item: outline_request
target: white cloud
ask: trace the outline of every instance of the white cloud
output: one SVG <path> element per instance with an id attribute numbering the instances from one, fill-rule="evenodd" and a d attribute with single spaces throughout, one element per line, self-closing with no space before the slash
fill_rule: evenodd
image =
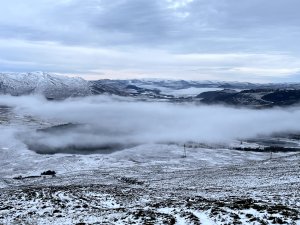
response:
<path id="1" fill-rule="evenodd" d="M 58 134 L 44 133 L 38 133 L 33 136 L 32 141 L 38 142 L 56 147 L 65 147 L 66 145 L 93 146 L 111 144 L 115 143 L 127 145 L 133 143 L 138 144 L 142 143 L 177 142 L 185 142 L 189 141 L 202 142 L 226 142 L 234 140 L 238 138 L 252 138 L 258 135 L 269 135 L 275 132 L 300 132 L 299 124 L 300 112 L 299 107 L 256 110 L 231 108 L 219 106 L 205 106 L 190 104 L 184 104 L 182 105 L 152 102 L 132 102 L 127 99 L 98 96 L 70 99 L 58 102 L 49 102 L 44 99 L 32 96 L 21 97 L 1 96 L 0 101 L 1 105 L 13 106 L 18 115 L 30 115 L 45 120 L 53 120 L 65 123 L 69 122 L 77 124 L 81 124 L 81 126 L 72 128 L 70 132 L 66 131 Z M 26 141 L 30 140 L 26 135 Z M 0 142 L 5 141 L 1 139 L 0 134 Z"/>
<path id="2" fill-rule="evenodd" d="M 195 0 L 165 0 L 169 3 L 169 7 L 175 9 L 181 8 L 186 6 L 194 1 Z"/>

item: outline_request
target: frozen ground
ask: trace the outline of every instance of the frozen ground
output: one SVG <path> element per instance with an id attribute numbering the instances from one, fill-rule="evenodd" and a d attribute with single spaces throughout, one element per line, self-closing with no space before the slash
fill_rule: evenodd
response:
<path id="1" fill-rule="evenodd" d="M 52 178 L 30 177 L 17 180 L 7 176 L 1 178 L 0 205 L 0 223 L 7 224 L 126 224 L 300 224 L 299 212 L 300 204 L 300 176 L 299 154 L 259 161 L 251 160 L 245 162 L 220 159 L 220 165 L 216 162 L 210 165 L 209 153 L 206 159 L 198 161 L 189 156 L 185 159 L 171 160 L 167 163 L 159 162 L 144 158 L 144 162 L 138 162 L 133 159 L 124 165 L 109 164 L 101 162 L 97 166 L 90 156 L 82 156 L 81 161 L 75 156 L 70 156 L 69 162 L 67 156 L 55 157 L 52 162 L 56 164 L 45 164 L 32 160 L 36 173 L 50 166 L 58 171 L 57 176 Z M 71 166 L 70 161 L 77 159 L 81 163 L 72 163 L 76 167 L 67 172 L 63 170 L 63 164 Z"/>
<path id="2" fill-rule="evenodd" d="M 187 148 L 187 158 L 182 158 L 183 150 L 182 146 L 174 145 L 144 145 L 106 155 L 66 155 L 62 154 L 50 155 L 41 155 L 24 149 L 19 152 L 15 149 L 2 147 L 1 153 L 0 204 L 0 224 L 178 224 L 300 224 L 299 212 L 300 206 L 300 155 L 276 153 L 271 160 L 268 153 L 245 152 L 221 149 Z M 39 177 L 40 173 L 49 169 L 57 171 L 57 177 Z M 18 175 L 23 175 L 24 179 L 12 179 Z"/>
<path id="3" fill-rule="evenodd" d="M 109 154 L 78 155 L 68 154 L 41 155 L 29 150 L 14 136 L 16 127 L 21 132 L 24 126 L 32 128 L 45 127 L 56 122 L 47 122 L 24 116 L 14 116 L 8 111 L 2 110 L 2 117 L 0 141 L 0 224 L 136 224 L 300 224 L 300 153 L 274 153 L 271 160 L 269 153 L 236 151 L 222 148 L 212 149 L 196 146 L 187 149 L 187 157 L 183 158 L 183 146 L 179 144 L 147 144 Z M 40 173 L 46 170 L 54 170 L 58 173 L 56 177 L 41 177 Z M 23 178 L 14 179 L 19 176 Z"/>

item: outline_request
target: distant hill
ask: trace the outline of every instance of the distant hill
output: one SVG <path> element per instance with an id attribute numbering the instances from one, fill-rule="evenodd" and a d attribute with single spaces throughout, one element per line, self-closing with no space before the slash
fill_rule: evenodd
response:
<path id="1" fill-rule="evenodd" d="M 106 94 L 136 98 L 140 100 L 155 100 L 177 102 L 197 102 L 205 104 L 221 104 L 252 107 L 265 107 L 294 105 L 300 102 L 300 84 L 296 83 L 276 83 L 262 84 L 243 82 L 202 81 L 174 80 L 147 79 L 119 80 L 111 80 L 107 79 L 92 81 L 88 81 L 81 78 L 75 78 L 40 72 L 32 73 L 0 73 L 0 93 L 16 96 L 34 94 L 41 94 L 50 99 L 62 99 L 72 97 Z"/>

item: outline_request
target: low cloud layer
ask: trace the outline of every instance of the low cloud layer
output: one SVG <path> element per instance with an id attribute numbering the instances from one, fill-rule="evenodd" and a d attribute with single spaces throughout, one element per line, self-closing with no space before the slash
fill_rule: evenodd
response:
<path id="1" fill-rule="evenodd" d="M 69 127 L 58 132 L 37 132 L 27 133 L 27 138 L 42 144 L 56 148 L 62 148 L 70 146 L 81 147 L 87 146 L 96 148 L 100 146 L 104 148 L 109 145 L 126 146 L 149 143 L 187 142 L 189 141 L 215 143 L 216 142 L 227 142 L 239 138 L 250 138 L 260 135 L 267 135 L 277 132 L 300 132 L 299 128 L 300 108 L 296 107 L 284 109 L 274 109 L 256 110 L 231 108 L 220 106 L 209 106 L 189 104 L 176 104 L 152 102 L 137 102 L 122 98 L 118 98 L 99 96 L 71 99 L 59 102 L 47 101 L 41 97 L 21 97 L 1 96 L 0 101 L 0 105 L 5 105 L 13 107 L 16 114 L 29 115 L 43 120 L 56 121 L 55 123 L 71 123 L 77 125 Z"/>

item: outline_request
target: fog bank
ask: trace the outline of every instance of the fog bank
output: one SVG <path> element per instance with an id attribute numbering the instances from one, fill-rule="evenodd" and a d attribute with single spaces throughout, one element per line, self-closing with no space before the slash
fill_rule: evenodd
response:
<path id="1" fill-rule="evenodd" d="M 68 146 L 93 146 L 91 147 L 103 146 L 103 147 L 114 144 L 127 146 L 133 144 L 176 142 L 185 142 L 190 141 L 211 143 L 220 142 L 228 142 L 235 139 L 251 138 L 260 135 L 267 135 L 277 132 L 296 132 L 300 131 L 299 123 L 300 121 L 300 107 L 286 108 L 279 108 L 259 110 L 247 109 L 240 109 L 221 106 L 212 106 L 188 104 L 176 104 L 156 102 L 136 102 L 131 99 L 103 96 L 94 96 L 90 97 L 69 99 L 62 101 L 48 101 L 41 97 L 35 96 L 24 96 L 20 97 L 4 96 L 0 96 L 0 105 L 12 106 L 15 113 L 37 117 L 43 120 L 50 120 L 59 123 L 68 123 L 77 124 L 77 126 L 69 127 L 56 132 L 38 132 L 30 135 L 31 139 L 40 143 L 57 148 L 62 148 Z"/>

